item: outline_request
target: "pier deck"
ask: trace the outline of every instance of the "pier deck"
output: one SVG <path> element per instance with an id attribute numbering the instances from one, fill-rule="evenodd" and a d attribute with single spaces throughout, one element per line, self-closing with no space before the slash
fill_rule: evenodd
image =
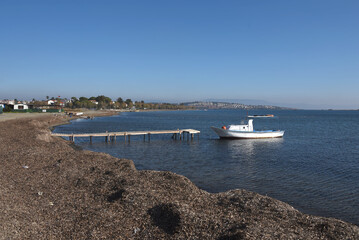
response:
<path id="1" fill-rule="evenodd" d="M 128 141 L 130 141 L 130 137 L 133 136 L 143 135 L 145 141 L 145 137 L 148 136 L 148 140 L 150 140 L 150 136 L 152 135 L 165 134 L 172 134 L 172 138 L 175 139 L 184 139 L 184 135 L 187 134 L 187 138 L 191 137 L 192 140 L 194 138 L 194 134 L 198 134 L 198 137 L 200 132 L 199 130 L 191 129 L 178 129 L 176 130 L 163 130 L 141 131 L 137 131 L 115 132 L 93 133 L 52 133 L 52 136 L 64 137 L 68 137 L 70 141 L 75 141 L 75 137 L 89 137 L 91 142 L 92 141 L 92 137 L 105 137 L 105 141 L 107 142 L 112 141 L 116 141 L 116 137 L 121 137 L 128 138 Z"/>

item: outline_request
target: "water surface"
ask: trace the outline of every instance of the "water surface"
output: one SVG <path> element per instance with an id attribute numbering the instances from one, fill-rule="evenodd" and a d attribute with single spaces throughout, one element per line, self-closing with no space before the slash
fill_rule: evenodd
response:
<path id="1" fill-rule="evenodd" d="M 359 225 L 359 111 L 251 111 L 250 114 L 274 114 L 280 118 L 272 119 L 255 119 L 254 124 L 255 129 L 282 129 L 286 131 L 283 139 L 233 140 L 219 140 L 216 134 L 211 130 L 209 126 L 220 126 L 235 123 L 242 124 L 247 112 L 239 110 L 209 110 L 207 111 L 168 111 L 129 113 L 108 117 L 95 118 L 94 120 L 78 119 L 69 124 L 57 127 L 54 132 L 79 133 L 113 131 L 149 130 L 160 130 L 190 128 L 201 130 L 199 139 L 181 141 L 172 140 L 170 135 L 151 135 L 151 142 L 143 141 L 143 136 L 131 137 L 131 143 L 125 142 L 123 138 L 117 138 L 116 143 L 105 143 L 103 138 L 95 138 L 92 144 L 86 139 L 76 139 L 78 145 L 89 150 L 108 153 L 116 157 L 132 159 L 138 169 L 168 170 L 186 176 L 199 187 L 210 192 L 219 192 L 238 188 L 242 188 L 279 199 L 306 213 L 337 218 L 354 223 Z"/>

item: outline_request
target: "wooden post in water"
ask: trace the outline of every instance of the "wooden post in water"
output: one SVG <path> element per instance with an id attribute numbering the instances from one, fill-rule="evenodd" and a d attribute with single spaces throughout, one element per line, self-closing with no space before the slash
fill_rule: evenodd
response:
<path id="1" fill-rule="evenodd" d="M 75 137 L 89 137 L 89 140 L 92 144 L 93 137 L 104 137 L 106 142 L 116 142 L 117 134 L 120 136 L 124 136 L 124 139 L 126 143 L 127 141 L 127 135 L 128 137 L 128 142 L 130 142 L 131 135 L 137 136 L 138 135 L 143 135 L 143 141 L 146 141 L 146 134 L 149 142 L 151 139 L 151 135 L 154 134 L 172 134 L 172 139 L 179 140 L 185 140 L 186 135 L 187 133 L 187 140 L 189 140 L 190 136 L 192 140 L 193 140 L 195 136 L 193 135 L 197 134 L 199 140 L 199 135 L 200 131 L 192 129 L 184 129 L 180 130 L 178 129 L 176 130 L 163 130 L 145 131 L 141 131 L 119 132 L 110 132 L 106 131 L 105 133 L 83 133 L 81 134 L 67 133 L 61 134 L 63 133 L 52 133 L 53 136 L 59 136 L 67 138 L 70 142 L 75 142 Z"/>

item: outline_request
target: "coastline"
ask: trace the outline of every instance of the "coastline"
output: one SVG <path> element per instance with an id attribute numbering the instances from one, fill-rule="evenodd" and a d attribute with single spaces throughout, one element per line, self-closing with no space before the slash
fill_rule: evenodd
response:
<path id="1" fill-rule="evenodd" d="M 116 115 L 122 112 L 117 111 L 112 111 L 102 110 L 98 111 L 90 110 L 84 110 L 84 115 L 80 116 L 74 116 L 71 118 L 63 113 L 4 113 L 0 114 L 0 122 L 2 122 L 10 120 L 33 119 L 38 119 L 45 118 L 51 116 L 61 116 L 66 117 L 70 120 L 83 117 L 85 116 L 92 117 L 98 117 Z"/>
<path id="2" fill-rule="evenodd" d="M 48 114 L 42 117 L 15 119 L 1 122 L 0 135 L 0 157 L 2 164 L 0 171 L 0 228 L 4 238 L 68 238 L 85 239 L 89 238 L 166 239 L 187 239 L 191 238 L 212 239 L 318 239 L 359 239 L 359 227 L 336 219 L 319 217 L 303 214 L 287 204 L 275 199 L 244 190 L 233 190 L 223 193 L 211 194 L 198 188 L 185 177 L 169 172 L 147 171 L 138 171 L 131 160 L 118 159 L 107 154 L 81 150 L 71 147 L 71 143 L 60 138 L 52 137 L 49 129 L 55 125 L 64 124 L 73 119 L 63 115 Z"/>

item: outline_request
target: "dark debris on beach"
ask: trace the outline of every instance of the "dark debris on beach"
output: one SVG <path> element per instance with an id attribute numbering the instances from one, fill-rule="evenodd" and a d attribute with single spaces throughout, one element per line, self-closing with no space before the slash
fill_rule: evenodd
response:
<path id="1" fill-rule="evenodd" d="M 68 121 L 62 116 L 50 116 L 46 118 L 36 119 L 12 120 L 1 122 L 0 133 L 0 239 L 219 239 L 359 239 L 359 227 L 337 219 L 320 217 L 304 214 L 285 203 L 272 198 L 244 190 L 236 190 L 215 194 L 211 194 L 200 189 L 185 177 L 170 172 L 150 171 L 138 171 L 131 160 L 118 159 L 106 154 L 87 151 L 72 147 L 70 142 L 51 136 L 50 127 Z"/>

